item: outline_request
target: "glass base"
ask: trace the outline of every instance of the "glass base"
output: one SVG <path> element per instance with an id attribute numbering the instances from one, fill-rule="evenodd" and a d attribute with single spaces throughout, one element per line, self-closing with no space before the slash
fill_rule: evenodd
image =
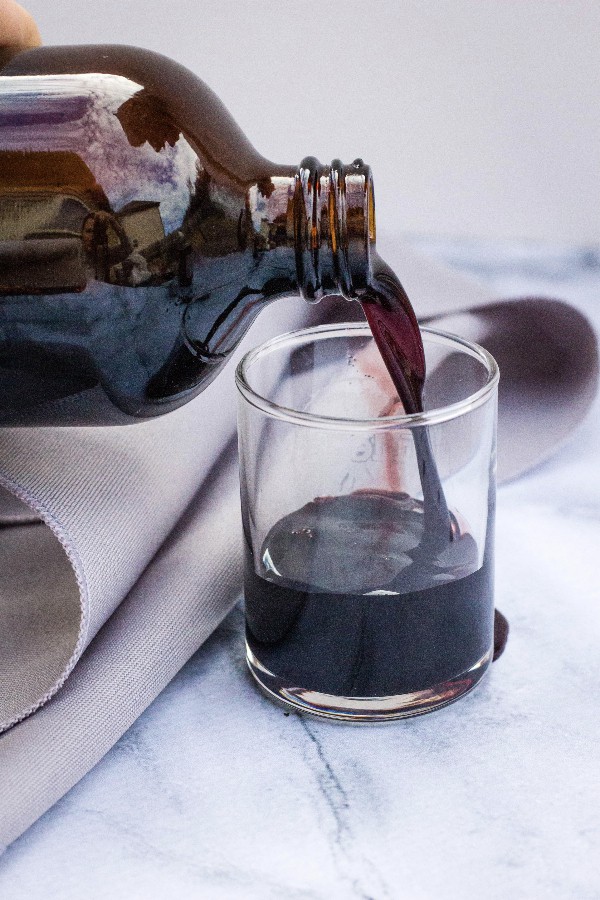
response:
<path id="1" fill-rule="evenodd" d="M 466 671 L 447 681 L 422 690 L 393 696 L 373 697 L 343 697 L 317 692 L 286 684 L 277 676 L 267 669 L 246 644 L 248 668 L 259 686 L 270 698 L 298 711 L 346 722 L 361 723 L 374 723 L 420 715 L 438 709 L 458 700 L 474 688 L 489 667 L 494 649 L 489 650 Z"/>

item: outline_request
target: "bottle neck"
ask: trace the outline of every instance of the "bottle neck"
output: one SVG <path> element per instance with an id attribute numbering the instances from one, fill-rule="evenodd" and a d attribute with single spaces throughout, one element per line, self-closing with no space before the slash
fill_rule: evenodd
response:
<path id="1" fill-rule="evenodd" d="M 296 174 L 296 187 L 294 199 L 294 215 L 296 262 L 298 282 L 303 297 L 310 301 L 317 301 L 327 293 L 339 293 L 348 298 L 358 297 L 368 287 L 371 247 L 375 242 L 374 190 L 370 168 L 358 159 L 348 166 L 335 159 L 330 166 L 323 166 L 312 156 L 303 160 Z"/>
<path id="2" fill-rule="evenodd" d="M 270 247 L 286 245 L 293 253 L 297 289 L 304 299 L 316 303 L 325 295 L 338 294 L 350 299 L 360 296 L 368 286 L 371 254 L 375 244 L 375 219 L 373 182 L 370 168 L 359 159 L 346 166 L 336 159 L 329 165 L 322 165 L 313 157 L 306 157 L 297 169 L 281 167 L 268 181 L 268 199 L 264 199 L 265 186 L 258 185 L 260 203 L 251 203 L 253 215 L 269 234 Z"/>

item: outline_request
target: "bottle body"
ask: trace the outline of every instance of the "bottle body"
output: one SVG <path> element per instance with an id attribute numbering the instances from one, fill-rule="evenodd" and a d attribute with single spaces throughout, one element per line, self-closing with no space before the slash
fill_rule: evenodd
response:
<path id="1" fill-rule="evenodd" d="M 214 379 L 260 309 L 273 300 L 303 291 L 309 299 L 340 292 L 334 256 L 322 269 L 315 293 L 313 216 L 325 217 L 318 203 L 311 212 L 317 174 L 306 184 L 306 167 L 275 166 L 256 153 L 212 92 L 188 71 L 156 54 L 126 48 L 45 48 L 20 55 L 0 77 L 0 425 L 119 424 L 155 416 L 182 405 Z"/>

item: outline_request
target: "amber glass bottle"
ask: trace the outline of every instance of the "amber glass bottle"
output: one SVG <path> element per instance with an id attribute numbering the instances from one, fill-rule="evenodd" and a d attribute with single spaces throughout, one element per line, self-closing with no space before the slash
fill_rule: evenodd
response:
<path id="1" fill-rule="evenodd" d="M 0 425 L 125 423 L 164 413 L 189 400 L 214 378 L 257 314 L 272 300 L 298 293 L 311 302 L 331 293 L 357 298 L 367 285 L 375 227 L 371 171 L 359 159 L 347 167 L 336 161 L 326 167 L 309 157 L 296 166 L 273 165 L 255 151 L 213 92 L 187 69 L 155 53 L 122 46 L 38 48 L 18 55 L 0 74 Z"/>

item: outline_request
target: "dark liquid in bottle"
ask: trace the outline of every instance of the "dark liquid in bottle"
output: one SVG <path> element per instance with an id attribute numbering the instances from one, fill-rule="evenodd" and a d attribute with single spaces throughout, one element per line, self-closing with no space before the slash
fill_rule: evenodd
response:
<path id="1" fill-rule="evenodd" d="M 422 502 L 405 494 L 374 490 L 360 491 L 346 496 L 319 498 L 275 523 L 261 548 L 258 573 L 247 545 L 245 591 L 248 646 L 255 659 L 286 684 L 314 692 L 347 697 L 379 697 L 399 695 L 441 685 L 465 673 L 488 654 L 493 640 L 493 573 L 492 540 L 493 510 L 489 510 L 482 566 L 475 541 L 448 508 L 425 426 L 412 430 L 423 492 Z M 398 279 L 381 259 L 374 257 L 370 289 L 360 298 L 373 336 L 407 414 L 422 411 L 425 362 L 422 341 L 414 311 Z"/>

